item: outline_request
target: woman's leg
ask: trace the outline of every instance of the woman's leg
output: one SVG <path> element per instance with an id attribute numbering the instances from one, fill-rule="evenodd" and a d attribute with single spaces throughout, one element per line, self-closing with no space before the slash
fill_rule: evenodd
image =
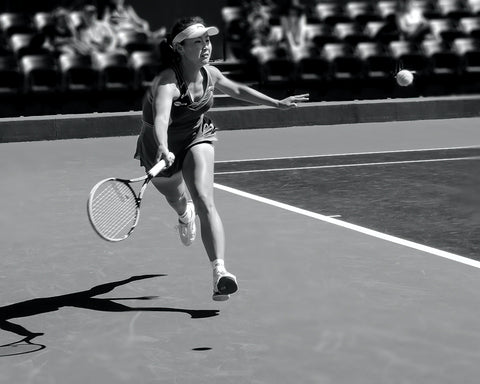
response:
<path id="1" fill-rule="evenodd" d="M 154 184 L 158 191 L 164 195 L 166 199 L 169 204 L 177 213 L 180 217 L 185 212 L 187 205 L 188 196 L 187 195 L 187 189 L 184 181 L 181 172 L 178 172 L 168 178 L 166 177 L 156 177 L 152 179 L 152 183 Z"/>
<path id="2" fill-rule="evenodd" d="M 214 203 L 214 190 L 213 186 L 214 176 L 214 148 L 212 144 L 208 143 L 201 143 L 192 147 L 188 152 L 184 160 L 183 169 L 183 175 L 200 220 L 202 241 L 203 241 L 207 254 L 211 262 L 219 259 L 223 261 L 225 250 L 225 238 L 223 225 Z"/>
<path id="3" fill-rule="evenodd" d="M 195 239 L 196 235 L 195 217 L 195 209 L 193 203 L 189 199 L 188 191 L 181 172 L 178 172 L 169 178 L 159 177 L 152 179 L 152 181 L 158 190 L 163 194 L 170 205 L 178 214 L 178 223 L 177 227 L 179 231 L 180 241 L 186 246 L 191 245 Z"/>
<path id="4" fill-rule="evenodd" d="M 208 256 L 211 262 L 213 269 L 213 300 L 220 301 L 228 300 L 230 295 L 238 290 L 236 277 L 227 271 L 224 264 L 225 244 L 225 238 L 223 225 L 214 203 L 214 189 L 213 185 L 214 177 L 214 146 L 208 143 L 201 143 L 191 148 L 185 157 L 183 169 L 184 178 L 196 208 L 197 213 L 200 219 L 202 240 Z"/>

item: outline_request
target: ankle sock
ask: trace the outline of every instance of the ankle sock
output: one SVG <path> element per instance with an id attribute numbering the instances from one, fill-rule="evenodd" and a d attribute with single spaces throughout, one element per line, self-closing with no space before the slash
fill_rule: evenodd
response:
<path id="1" fill-rule="evenodd" d="M 211 263 L 214 270 L 223 271 L 221 272 L 226 271 L 224 261 L 223 259 L 217 259 L 212 262 Z"/>
<path id="2" fill-rule="evenodd" d="M 190 222 L 191 221 L 192 211 L 190 207 L 190 204 L 187 204 L 187 206 L 186 210 L 183 215 L 179 215 L 179 220 L 183 223 L 185 224 Z"/>

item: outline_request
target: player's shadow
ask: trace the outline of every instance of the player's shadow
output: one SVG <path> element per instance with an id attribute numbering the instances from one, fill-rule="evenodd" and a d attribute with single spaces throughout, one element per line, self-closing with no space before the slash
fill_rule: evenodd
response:
<path id="1" fill-rule="evenodd" d="M 134 311 L 167 312 L 184 313 L 189 315 L 194 319 L 213 317 L 219 314 L 219 310 L 199 310 L 164 307 L 132 307 L 115 302 L 119 300 L 150 300 L 156 298 L 155 296 L 106 298 L 96 298 L 96 296 L 110 292 L 117 287 L 127 284 L 134 281 L 157 277 L 166 276 L 161 274 L 151 275 L 134 276 L 124 280 L 107 283 L 96 286 L 88 290 L 63 295 L 32 299 L 0 307 L 0 329 L 14 333 L 22 337 L 21 342 L 29 344 L 35 344 L 31 341 L 44 333 L 39 332 L 32 332 L 20 325 L 13 323 L 8 320 L 19 318 L 28 317 L 40 314 L 56 311 L 64 307 L 74 307 L 99 311 L 110 312 L 130 312 Z M 0 347 L 11 346 L 10 343 Z"/>

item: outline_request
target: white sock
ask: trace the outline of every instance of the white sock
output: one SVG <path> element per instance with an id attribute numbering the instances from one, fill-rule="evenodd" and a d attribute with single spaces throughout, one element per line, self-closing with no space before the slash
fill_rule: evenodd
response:
<path id="1" fill-rule="evenodd" d="M 214 270 L 222 271 L 226 271 L 225 268 L 225 264 L 223 259 L 217 259 L 212 262 L 211 263 Z"/>
<path id="2" fill-rule="evenodd" d="M 187 204 L 187 206 L 186 210 L 183 215 L 179 215 L 179 220 L 183 223 L 185 224 L 190 222 L 191 221 L 192 211 L 189 204 Z"/>

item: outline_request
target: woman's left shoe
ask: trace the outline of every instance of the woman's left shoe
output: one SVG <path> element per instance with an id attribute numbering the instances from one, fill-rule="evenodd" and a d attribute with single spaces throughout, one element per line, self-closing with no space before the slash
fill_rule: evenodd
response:
<path id="1" fill-rule="evenodd" d="M 194 205 L 192 201 L 187 201 L 187 222 L 183 222 L 179 217 L 178 225 L 177 228 L 178 228 L 181 241 L 186 247 L 192 244 L 196 237 L 196 227 L 195 220 L 196 216 L 195 209 Z"/>

